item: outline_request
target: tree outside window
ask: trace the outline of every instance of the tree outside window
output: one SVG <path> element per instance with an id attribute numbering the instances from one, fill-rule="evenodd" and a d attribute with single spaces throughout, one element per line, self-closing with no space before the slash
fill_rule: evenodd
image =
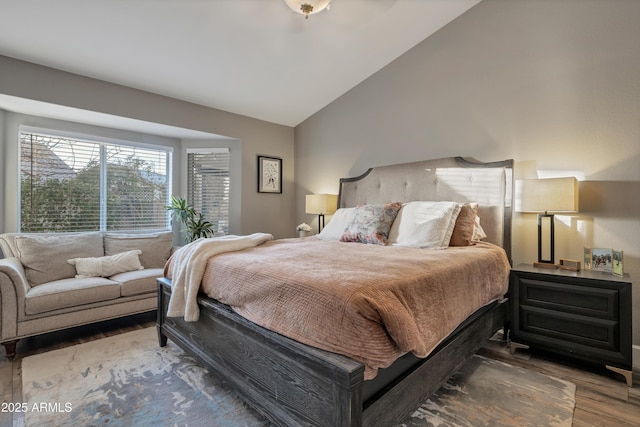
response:
<path id="1" fill-rule="evenodd" d="M 23 131 L 20 138 L 21 149 L 20 182 L 20 231 L 25 232 L 52 232 L 106 230 L 168 229 L 168 217 L 165 209 L 170 193 L 170 169 L 171 155 L 169 151 L 90 141 Z"/>

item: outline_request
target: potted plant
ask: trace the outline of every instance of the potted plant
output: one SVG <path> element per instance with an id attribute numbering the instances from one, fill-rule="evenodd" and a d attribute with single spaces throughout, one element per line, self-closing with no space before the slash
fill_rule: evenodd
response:
<path id="1" fill-rule="evenodd" d="M 185 240 L 187 243 L 192 242 L 202 237 L 209 237 L 214 235 L 213 224 L 203 219 L 202 214 L 189 205 L 185 199 L 181 197 L 172 196 L 171 205 L 167 206 L 167 210 L 171 212 L 171 218 L 185 225 Z"/>

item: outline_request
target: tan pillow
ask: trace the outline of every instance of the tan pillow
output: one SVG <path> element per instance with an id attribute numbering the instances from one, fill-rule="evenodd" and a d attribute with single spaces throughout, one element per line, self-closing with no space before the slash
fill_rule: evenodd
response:
<path id="1" fill-rule="evenodd" d="M 100 277 L 109 277 L 115 274 L 143 269 L 138 256 L 142 254 L 142 250 L 133 250 L 113 255 L 100 257 L 76 258 L 67 260 L 68 263 L 75 266 L 76 272 L 75 278 Z"/>
<path id="2" fill-rule="evenodd" d="M 25 269 L 26 276 L 31 285 L 34 286 L 56 280 L 75 277 L 76 272 L 75 267 L 67 263 L 67 259 L 79 257 L 98 257 L 104 255 L 102 237 L 101 232 L 50 234 L 17 236 L 15 240 L 18 256 Z"/>
<path id="3" fill-rule="evenodd" d="M 478 210 L 478 203 L 464 203 L 456 220 L 454 229 L 450 241 L 449 246 L 468 246 L 472 244 L 473 240 L 475 221 Z"/>
<path id="4" fill-rule="evenodd" d="M 104 255 L 112 255 L 123 252 L 133 250 L 141 250 L 140 262 L 144 268 L 163 268 L 170 255 L 173 241 L 173 234 L 171 231 L 148 234 L 134 234 L 106 233 L 104 240 Z"/>

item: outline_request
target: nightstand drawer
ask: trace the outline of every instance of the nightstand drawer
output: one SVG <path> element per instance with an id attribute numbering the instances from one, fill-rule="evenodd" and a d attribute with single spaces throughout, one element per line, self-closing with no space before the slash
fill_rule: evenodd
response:
<path id="1" fill-rule="evenodd" d="M 619 316 L 618 309 L 618 303 L 619 293 L 617 289 L 605 289 L 586 286 L 566 284 L 525 278 L 521 278 L 518 283 L 519 289 L 519 304 L 533 307 L 537 307 L 590 317 L 613 320 L 617 320 Z"/>
<path id="2" fill-rule="evenodd" d="M 583 316 L 540 308 L 520 305 L 520 334 L 533 334 L 539 338 L 546 337 L 561 340 L 564 344 L 574 343 L 610 351 L 616 351 L 620 348 L 619 343 L 619 323 L 616 321 Z"/>
<path id="3" fill-rule="evenodd" d="M 510 338 L 514 344 L 532 347 L 604 366 L 625 376 L 627 384 L 631 385 L 632 372 L 631 283 L 627 275 L 620 277 L 592 271 L 551 270 L 522 264 L 512 268 L 510 279 L 511 323 Z"/>

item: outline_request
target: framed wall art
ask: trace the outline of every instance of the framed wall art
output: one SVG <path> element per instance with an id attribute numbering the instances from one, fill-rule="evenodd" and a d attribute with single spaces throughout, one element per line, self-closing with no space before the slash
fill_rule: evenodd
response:
<path id="1" fill-rule="evenodd" d="M 274 157 L 262 156 L 259 155 L 257 159 L 258 181 L 258 193 L 282 193 L 282 159 Z"/>

